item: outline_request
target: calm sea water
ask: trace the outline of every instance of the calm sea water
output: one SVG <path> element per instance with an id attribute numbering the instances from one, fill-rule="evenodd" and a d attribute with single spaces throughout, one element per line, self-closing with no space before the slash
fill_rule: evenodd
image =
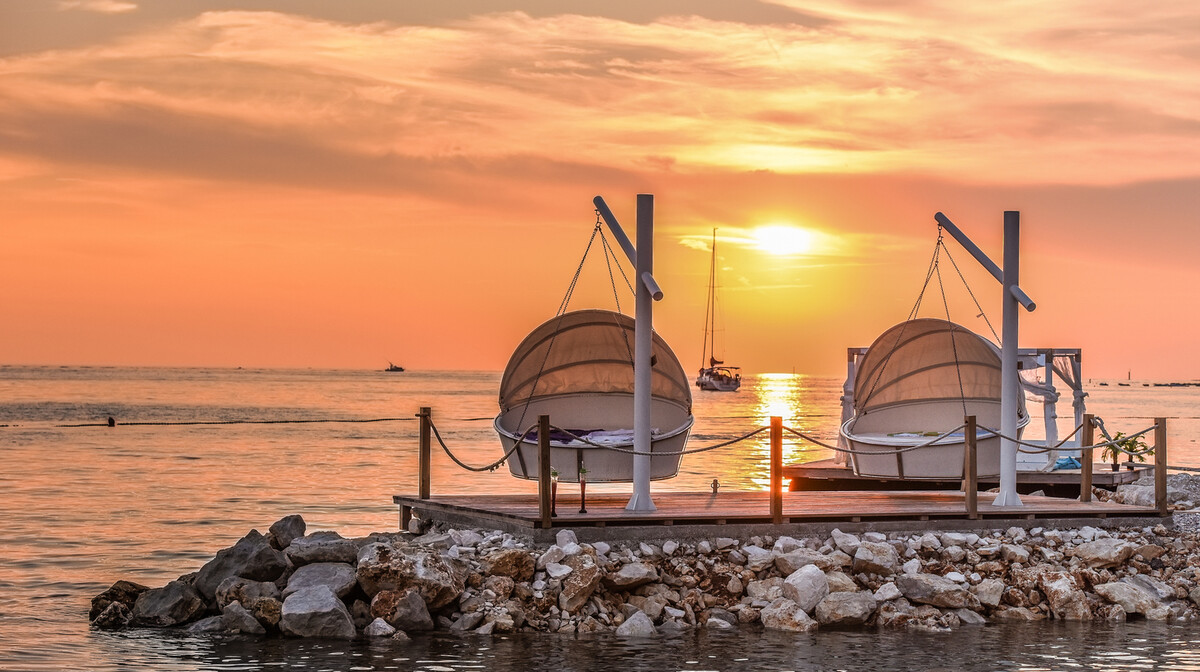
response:
<path id="1" fill-rule="evenodd" d="M 421 637 L 408 646 L 382 642 L 328 643 L 218 639 L 145 631 L 112 634 L 89 631 L 85 618 L 90 598 L 121 577 L 156 586 L 196 568 L 252 528 L 264 529 L 283 514 L 301 513 L 313 529 L 335 529 L 348 536 L 396 528 L 395 492 L 416 492 L 416 411 L 428 405 L 447 443 L 468 463 L 484 464 L 500 455 L 490 422 L 496 410 L 498 373 L 108 368 L 0 367 L 0 453 L 0 670 L 87 669 L 217 670 L 290 668 L 320 670 L 596 669 L 600 661 L 626 669 L 699 670 L 876 669 L 1200 669 L 1200 629 L 1138 623 L 1093 628 L 994 626 L 944 636 L 897 633 L 825 632 L 797 637 L 780 633 L 694 633 L 651 644 L 621 641 L 609 636 L 574 638 L 536 634 L 489 639 Z M 738 394 L 696 393 L 692 448 L 743 434 L 781 414 L 786 424 L 831 441 L 836 435 L 841 380 L 788 375 L 750 376 Z M 1090 409 L 1104 416 L 1111 430 L 1142 429 L 1156 414 L 1170 417 L 1171 463 L 1199 465 L 1200 388 L 1120 387 L 1091 387 Z M 680 478 L 655 484 L 655 490 L 703 490 L 715 476 L 729 489 L 758 489 L 767 482 L 767 445 L 757 438 L 732 448 L 685 458 Z M 503 470 L 480 474 L 464 472 L 440 454 L 434 460 L 433 491 L 533 492 L 536 485 L 513 479 Z M 102 423 L 109 415 L 121 422 L 352 420 L 399 418 L 383 422 L 61 427 L 68 424 Z M 828 457 L 827 451 L 789 446 L 788 462 Z"/>

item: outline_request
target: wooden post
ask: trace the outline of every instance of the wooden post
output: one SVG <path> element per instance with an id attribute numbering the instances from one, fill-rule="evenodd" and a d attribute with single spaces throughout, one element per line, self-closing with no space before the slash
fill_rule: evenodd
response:
<path id="1" fill-rule="evenodd" d="M 1079 502 L 1090 502 L 1092 498 L 1093 456 L 1094 449 L 1090 446 L 1094 445 L 1095 435 L 1094 414 L 1084 414 L 1081 443 L 1081 481 Z"/>
<path id="2" fill-rule="evenodd" d="M 1155 469 L 1155 492 L 1156 504 L 1160 516 L 1166 516 L 1171 515 L 1168 508 L 1167 485 L 1167 437 L 1166 418 L 1156 418 L 1155 440 L 1154 447 Z"/>
<path id="3" fill-rule="evenodd" d="M 551 525 L 552 508 L 551 497 L 550 430 L 550 415 L 540 415 L 538 419 L 538 485 L 540 526 L 544 529 L 549 529 Z"/>
<path id="4" fill-rule="evenodd" d="M 407 532 L 412 518 L 412 510 L 410 506 L 404 505 L 400 505 L 400 530 L 403 532 Z"/>
<path id="5" fill-rule="evenodd" d="M 965 453 L 964 458 L 965 482 L 965 496 L 967 512 L 970 519 L 978 519 L 978 485 L 977 452 L 977 419 L 975 415 L 966 416 L 964 421 Z"/>
<path id="6" fill-rule="evenodd" d="M 782 418 L 778 416 L 771 416 L 770 421 L 770 511 L 773 524 L 781 524 L 783 520 L 782 479 Z"/>
<path id="7" fill-rule="evenodd" d="M 431 471 L 431 407 L 421 407 L 418 416 L 420 420 L 419 426 L 418 483 L 418 498 L 423 499 L 430 499 Z"/>

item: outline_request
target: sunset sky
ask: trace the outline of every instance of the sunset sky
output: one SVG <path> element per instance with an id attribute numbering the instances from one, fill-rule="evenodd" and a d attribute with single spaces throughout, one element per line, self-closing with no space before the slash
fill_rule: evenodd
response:
<path id="1" fill-rule="evenodd" d="M 1083 347 L 1085 376 L 1173 380 L 1200 378 L 1200 226 L 1200 5 L 1190 1 L 1135 4 L 1111 0 L 969 3 L 947 0 L 580 1 L 576 0 L 393 2 L 374 0 L 3 0 L 0 14 L 0 364 L 116 364 L 381 368 L 389 360 L 418 369 L 500 369 L 524 335 L 557 311 L 595 222 L 591 198 L 602 194 L 632 234 L 636 193 L 656 198 L 656 275 L 665 293 L 654 322 L 690 372 L 700 365 L 711 230 L 717 226 L 723 355 L 751 372 L 843 373 L 846 347 L 864 345 L 907 315 L 921 287 L 937 235 L 934 213 L 942 210 L 999 262 L 1003 210 L 1022 212 L 1022 285 L 1039 307 L 1022 315 L 1022 346 Z M 602 255 L 588 262 L 572 307 L 615 307 Z M 952 242 L 951 251 L 999 330 L 999 285 Z M 944 268 L 951 318 L 981 333 L 989 333 L 952 268 Z M 940 294 L 929 294 L 922 315 L 946 317 Z M 623 288 L 620 306 L 631 312 L 634 299 Z"/>

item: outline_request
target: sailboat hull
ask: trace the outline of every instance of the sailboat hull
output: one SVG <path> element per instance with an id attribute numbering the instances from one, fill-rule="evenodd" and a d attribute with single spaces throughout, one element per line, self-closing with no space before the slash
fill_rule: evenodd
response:
<path id="1" fill-rule="evenodd" d="M 700 374 L 696 380 L 696 386 L 702 390 L 728 392 L 737 391 L 740 387 L 740 376 L 730 376 L 720 373 L 716 373 L 706 369 Z"/>

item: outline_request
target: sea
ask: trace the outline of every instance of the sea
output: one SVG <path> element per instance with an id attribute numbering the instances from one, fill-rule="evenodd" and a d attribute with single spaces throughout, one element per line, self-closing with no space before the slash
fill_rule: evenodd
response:
<path id="1" fill-rule="evenodd" d="M 197 568 L 252 529 L 264 530 L 283 515 L 301 513 L 311 530 L 329 529 L 350 536 L 397 529 L 398 517 L 391 495 L 416 492 L 417 411 L 427 405 L 446 446 L 467 464 L 487 464 L 502 454 L 491 424 L 497 409 L 499 372 L 312 370 L 0 366 L 0 670 L 431 670 L 730 670 L 1200 670 L 1200 626 L 1153 623 L 994 625 L 962 628 L 950 634 L 847 630 L 797 635 L 744 627 L 734 632 L 696 630 L 649 641 L 622 640 L 610 634 L 575 636 L 526 633 L 492 637 L 419 634 L 411 642 L 377 641 L 334 642 L 199 636 L 168 630 L 94 631 L 86 622 L 90 599 L 120 578 L 157 586 Z M 842 380 L 793 374 L 747 375 L 738 393 L 695 392 L 692 449 L 736 438 L 781 415 L 786 425 L 830 443 L 836 438 Z M 1137 431 L 1167 416 L 1171 465 L 1200 466 L 1200 387 L 1121 381 L 1088 381 L 1089 410 L 1102 416 L 1111 431 Z M 715 477 L 725 489 L 764 489 L 769 467 L 765 433 L 730 447 L 685 457 L 679 478 L 653 483 L 654 491 L 707 490 Z M 466 472 L 439 451 L 433 459 L 432 492 L 534 493 L 536 484 L 515 479 L 506 471 Z M 787 441 L 785 462 L 825 459 L 829 450 Z M 1041 435 L 1040 404 L 1031 402 L 1030 437 Z M 1061 433 L 1071 431 L 1069 401 L 1059 408 Z M 629 485 L 590 486 L 621 490 Z"/>

